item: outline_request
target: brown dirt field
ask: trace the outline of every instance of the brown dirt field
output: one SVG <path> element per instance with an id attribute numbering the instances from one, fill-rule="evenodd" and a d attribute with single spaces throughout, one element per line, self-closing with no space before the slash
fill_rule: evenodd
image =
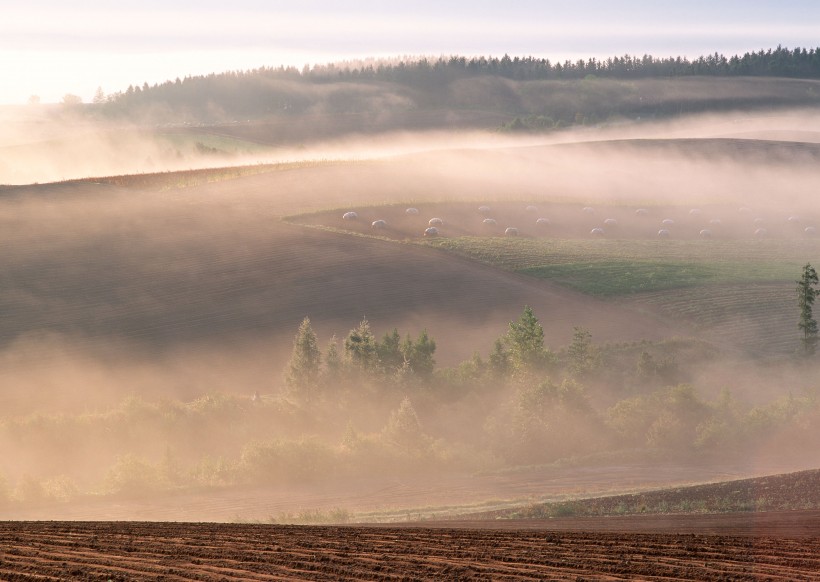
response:
<path id="1" fill-rule="evenodd" d="M 782 529 L 783 515 L 760 515 L 754 528 L 741 534 L 677 533 L 634 533 L 642 530 L 641 521 L 622 520 L 618 532 L 571 532 L 551 523 L 526 524 L 527 529 L 517 529 L 518 523 L 502 528 L 490 523 L 468 529 L 451 527 L 311 527 L 209 524 L 110 522 L 5 522 L 0 525 L 0 578 L 11 581 L 72 579 L 77 580 L 422 580 L 463 579 L 492 580 L 710 580 L 820 580 L 820 533 L 817 514 L 797 516 L 792 522 L 811 523 L 811 527 Z M 592 530 L 601 526 L 587 523 Z"/>

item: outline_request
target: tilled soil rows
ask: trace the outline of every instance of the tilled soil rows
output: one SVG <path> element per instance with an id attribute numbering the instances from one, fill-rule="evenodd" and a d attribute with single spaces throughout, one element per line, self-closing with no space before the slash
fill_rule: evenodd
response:
<path id="1" fill-rule="evenodd" d="M 769 536 L 765 527 L 756 527 L 754 535 L 727 535 L 570 531 L 539 529 L 500 529 L 487 522 L 487 528 L 407 527 L 313 527 L 225 524 L 188 524 L 136 522 L 7 522 L 0 525 L 0 580 L 275 580 L 298 579 L 325 580 L 414 580 L 439 579 L 535 580 L 552 579 L 591 580 L 820 580 L 820 538 L 815 530 L 812 536 Z"/>

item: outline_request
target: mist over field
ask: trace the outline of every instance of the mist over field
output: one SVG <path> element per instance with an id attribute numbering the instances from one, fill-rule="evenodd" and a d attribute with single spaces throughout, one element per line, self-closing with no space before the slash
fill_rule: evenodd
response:
<path id="1" fill-rule="evenodd" d="M 0 134 L 0 460 L 0 509 L 11 517 L 303 520 L 400 519 L 402 510 L 462 504 L 469 510 L 495 499 L 495 505 L 818 467 L 817 358 L 803 355 L 794 286 L 805 263 L 820 264 L 818 181 L 820 126 L 813 80 L 736 79 L 525 81 L 476 77 L 454 81 L 432 105 L 424 91 L 385 84 L 277 84 L 283 100 L 303 106 L 297 113 L 244 118 L 216 103 L 140 102 L 121 116 L 96 108 L 32 106 L 6 109 Z M 655 102 L 648 118 L 626 107 L 637 97 Z M 550 127 L 534 127 L 538 111 L 557 106 Z M 294 340 L 308 317 L 311 331 Z M 437 223 L 437 236 L 423 234 Z"/>

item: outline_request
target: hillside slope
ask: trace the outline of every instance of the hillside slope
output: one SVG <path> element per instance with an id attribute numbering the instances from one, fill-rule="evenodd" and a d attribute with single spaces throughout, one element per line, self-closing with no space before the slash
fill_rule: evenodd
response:
<path id="1" fill-rule="evenodd" d="M 157 355 L 174 360 L 181 350 L 196 372 L 186 372 L 183 384 L 200 394 L 203 389 L 270 390 L 277 386 L 293 335 L 303 317 L 310 316 L 324 346 L 333 334 L 341 338 L 365 316 L 380 335 L 393 327 L 415 334 L 425 327 L 441 346 L 436 359 L 444 365 L 457 363 L 477 350 L 485 354 L 525 305 L 531 305 L 544 323 L 549 343 L 566 343 L 575 325 L 585 325 L 600 341 L 654 339 L 680 332 L 630 308 L 615 307 L 561 288 L 414 245 L 350 236 L 280 222 L 278 213 L 296 203 L 302 208 L 328 203 L 324 192 L 337 188 L 354 168 L 344 166 L 278 173 L 168 192 L 141 192 L 91 184 L 49 185 L 7 190 L 0 204 L 2 258 L 0 310 L 4 314 L 0 337 L 8 350 L 4 374 L 19 383 L 13 369 L 31 377 L 56 366 L 54 376 L 62 372 L 54 351 L 104 352 L 115 359 L 159 361 Z M 295 182 L 321 188 L 309 199 L 303 190 L 289 188 Z M 156 379 L 139 389 L 161 390 L 164 382 Z M 122 384 L 131 388 L 144 371 Z M 219 354 L 218 358 L 197 358 L 197 354 Z"/>

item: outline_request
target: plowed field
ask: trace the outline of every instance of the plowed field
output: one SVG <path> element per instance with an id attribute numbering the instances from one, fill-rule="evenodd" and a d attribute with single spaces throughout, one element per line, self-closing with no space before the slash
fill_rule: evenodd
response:
<path id="1" fill-rule="evenodd" d="M 817 513 L 799 516 L 813 528 L 778 528 L 785 518 L 780 514 L 762 515 L 755 528 L 729 534 L 683 533 L 642 533 L 641 520 L 622 520 L 619 531 L 603 533 L 560 531 L 560 523 L 527 522 L 524 530 L 515 521 L 503 529 L 485 522 L 482 527 L 456 528 L 440 524 L 436 527 L 314 527 L 208 524 L 18 522 L 0 524 L 0 577 L 4 580 L 275 580 L 298 579 L 325 580 L 441 580 L 450 579 L 529 580 L 559 579 L 564 580 L 820 580 L 820 542 Z"/>

